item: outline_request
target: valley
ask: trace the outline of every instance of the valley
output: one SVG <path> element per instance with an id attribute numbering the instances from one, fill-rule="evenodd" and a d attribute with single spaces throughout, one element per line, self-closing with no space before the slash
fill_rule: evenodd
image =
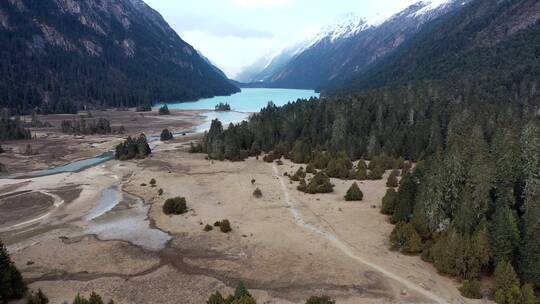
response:
<path id="1" fill-rule="evenodd" d="M 408 0 L 368 1 L 248 0 L 202 1 L 134 0 L 0 0 L 0 174 L 0 304 L 201 304 L 377 304 L 381 303 L 506 304 L 540 304 L 540 0 Z"/>
<path id="2" fill-rule="evenodd" d="M 214 162 L 205 159 L 203 155 L 186 153 L 184 138 L 173 143 L 159 144 L 148 159 L 132 162 L 109 161 L 82 171 L 27 179 L 1 179 L 2 208 L 7 208 L 6 197 L 23 201 L 33 194 L 35 203 L 42 201 L 48 207 L 46 216 L 29 209 L 17 220 L 1 224 L 0 235 L 8 247 L 14 260 L 33 289 L 42 288 L 54 303 L 69 301 L 78 293 L 97 292 L 120 303 L 176 303 L 175 299 L 182 298 L 184 303 L 202 303 L 214 290 L 229 291 L 240 281 L 244 282 L 262 303 L 302 303 L 310 295 L 323 293 L 333 296 L 341 303 L 399 303 L 403 302 L 426 303 L 465 303 L 458 293 L 453 280 L 436 275 L 436 271 L 417 257 L 402 257 L 388 249 L 388 236 L 392 229 L 385 216 L 379 213 L 380 203 L 386 189 L 384 180 L 363 182 L 360 186 L 366 197 L 363 202 L 345 202 L 341 197 L 348 186 L 347 181 L 333 180 L 337 188 L 334 194 L 308 195 L 300 193 L 282 175 L 286 172 L 292 174 L 299 166 L 286 161 L 280 166 L 252 158 L 242 163 Z M 190 211 L 182 216 L 165 216 L 161 210 L 165 197 L 185 196 Z M 203 224 L 212 223 L 225 218 L 231 221 L 233 231 L 227 235 L 217 231 L 203 232 Z M 263 191 L 262 199 L 253 198 L 252 192 L 257 186 Z M 60 202 L 57 207 L 49 204 L 50 197 Z M 155 188 L 147 184 L 153 177 L 157 182 Z M 163 196 L 158 195 L 158 189 L 163 189 Z"/>

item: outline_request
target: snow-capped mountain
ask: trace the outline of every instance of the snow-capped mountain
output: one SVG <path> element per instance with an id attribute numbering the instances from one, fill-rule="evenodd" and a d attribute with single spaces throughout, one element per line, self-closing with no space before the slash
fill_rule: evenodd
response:
<path id="1" fill-rule="evenodd" d="M 404 10 L 384 20 L 373 20 L 369 21 L 353 14 L 349 14 L 339 17 L 337 22 L 325 27 L 314 37 L 295 47 L 288 49 L 270 61 L 268 65 L 259 73 L 253 73 L 256 77 L 249 80 L 262 82 L 271 87 L 303 88 L 314 89 L 323 86 L 329 82 L 339 78 L 347 78 L 364 71 L 377 62 L 391 53 L 414 36 L 432 21 L 463 6 L 471 0 L 431 0 L 417 2 Z M 273 65 L 272 61 L 280 57 L 279 65 Z"/>
<path id="2" fill-rule="evenodd" d="M 323 28 L 306 47 L 306 49 L 322 41 L 334 42 L 340 39 L 345 39 L 353 36 L 359 33 L 365 29 L 369 27 L 369 25 L 367 21 L 353 13 L 349 13 L 341 16 L 337 18 L 335 22 Z"/>

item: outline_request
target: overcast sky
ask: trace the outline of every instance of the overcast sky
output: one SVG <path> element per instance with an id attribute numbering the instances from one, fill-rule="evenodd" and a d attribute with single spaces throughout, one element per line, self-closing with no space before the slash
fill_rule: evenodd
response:
<path id="1" fill-rule="evenodd" d="M 285 47 L 304 40 L 316 34 L 320 28 L 334 21 L 337 17 L 351 12 L 368 19 L 376 19 L 393 14 L 419 0 L 145 0 L 147 4 L 161 13 L 167 21 L 178 33 L 180 37 L 192 45 L 212 61 L 230 77 L 234 77 L 242 68 L 249 65 L 264 55 L 277 52 Z"/>

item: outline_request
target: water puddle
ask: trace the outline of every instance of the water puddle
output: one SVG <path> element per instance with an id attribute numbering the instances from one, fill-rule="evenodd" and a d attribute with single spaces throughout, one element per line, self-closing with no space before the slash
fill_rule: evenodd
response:
<path id="1" fill-rule="evenodd" d="M 91 211 L 86 217 L 85 215 L 85 220 L 90 221 L 95 219 L 101 216 L 114 208 L 121 201 L 122 197 L 121 193 L 114 186 L 104 190 L 101 194 L 100 200 L 97 206 L 93 209 Z"/>
<path id="2" fill-rule="evenodd" d="M 166 244 L 172 237 L 161 230 L 150 227 L 150 222 L 147 217 L 150 206 L 145 204 L 142 199 L 122 192 L 115 187 L 111 187 L 103 191 L 101 199 L 98 205 L 84 218 L 89 222 L 84 233 L 97 235 L 100 240 L 120 240 L 128 242 L 148 250 L 158 251 L 164 248 Z"/>

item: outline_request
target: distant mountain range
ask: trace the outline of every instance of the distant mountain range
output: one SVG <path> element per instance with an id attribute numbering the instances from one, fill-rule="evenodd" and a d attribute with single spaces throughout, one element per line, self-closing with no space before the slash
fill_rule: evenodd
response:
<path id="1" fill-rule="evenodd" d="M 130 106 L 161 101 L 183 101 L 238 92 L 238 88 L 231 84 L 222 72 L 200 55 L 194 48 L 184 41 L 170 28 L 161 15 L 139 0 L 2 0 L 0 6 L 0 107 L 6 107 L 23 114 L 35 108 L 42 112 L 74 112 L 77 108 L 103 106 Z"/>
<path id="2" fill-rule="evenodd" d="M 414 37 L 380 62 L 364 72 L 347 78 L 339 78 L 326 85 L 325 90 L 330 93 L 343 93 L 374 88 L 418 85 L 424 83 L 443 84 L 458 91 L 474 90 L 485 95 L 485 100 L 495 97 L 505 96 L 523 104 L 524 111 L 529 103 L 536 103 L 535 107 L 539 115 L 538 100 L 540 74 L 540 0 L 521 0 L 499 1 L 495 4 L 492 0 L 473 0 L 466 5 L 466 9 L 456 10 L 452 13 L 436 20 L 420 30 Z"/>
<path id="3" fill-rule="evenodd" d="M 375 65 L 406 43 L 433 21 L 438 19 L 465 6 L 471 0 L 433 0 L 418 2 L 386 20 L 376 23 L 371 23 L 352 14 L 340 17 L 338 22 L 326 27 L 313 38 L 286 50 L 267 61 L 261 70 L 260 64 L 246 69 L 239 77 L 242 82 L 256 82 L 268 87 L 275 87 L 317 89 L 336 81 L 353 78 L 361 74 L 371 67 Z"/>

